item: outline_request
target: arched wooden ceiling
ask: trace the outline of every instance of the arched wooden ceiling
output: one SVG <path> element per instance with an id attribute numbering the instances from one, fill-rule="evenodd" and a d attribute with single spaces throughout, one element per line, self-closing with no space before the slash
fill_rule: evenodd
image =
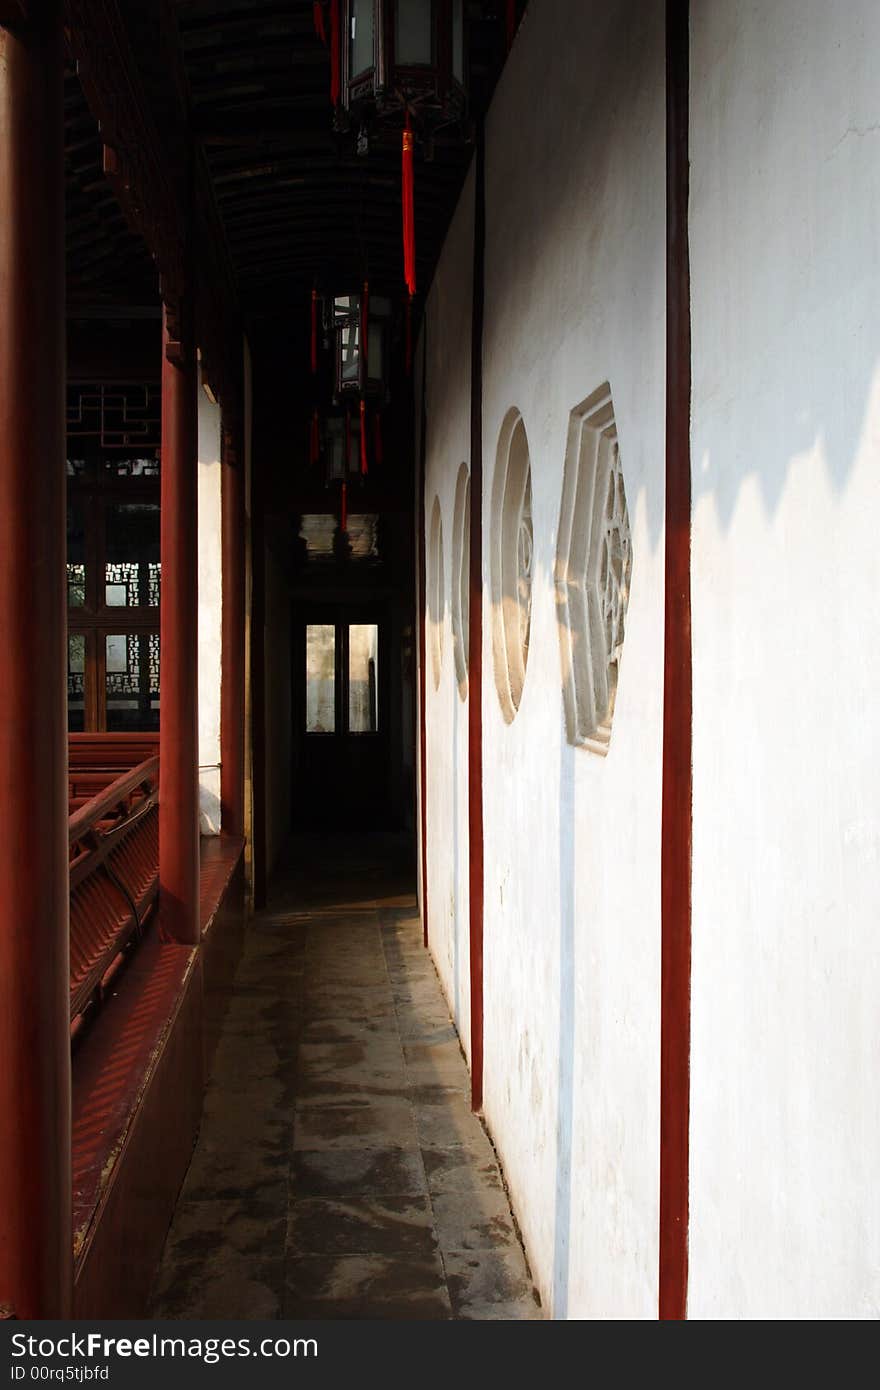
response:
<path id="1" fill-rule="evenodd" d="M 305 296 L 316 279 L 325 288 L 357 284 L 366 275 L 376 289 L 395 294 L 403 287 L 399 138 L 373 143 L 366 157 L 356 155 L 354 133 L 337 137 L 331 127 L 329 55 L 314 30 L 311 0 L 117 0 L 171 166 L 184 143 L 186 122 L 206 163 L 245 319 L 276 315 Z M 157 282 L 148 254 L 128 228 L 101 171 L 101 145 L 95 123 L 72 71 L 67 86 L 68 224 L 69 280 L 73 296 L 92 303 L 121 296 L 133 304 L 156 298 Z M 420 290 L 427 288 L 472 151 L 461 138 L 437 143 L 430 162 L 417 155 L 415 182 L 417 263 Z M 503 0 L 471 0 L 465 5 L 470 57 L 469 85 L 473 112 L 484 109 L 504 54 Z"/>

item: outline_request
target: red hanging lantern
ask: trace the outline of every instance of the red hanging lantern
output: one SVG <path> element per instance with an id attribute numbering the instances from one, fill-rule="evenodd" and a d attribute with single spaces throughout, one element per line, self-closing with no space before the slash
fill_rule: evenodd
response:
<path id="1" fill-rule="evenodd" d="M 368 282 L 364 282 L 358 294 L 337 294 L 330 299 L 335 347 L 335 391 L 339 399 L 363 395 L 369 398 L 381 397 L 385 392 L 387 381 L 387 362 L 392 310 L 391 300 L 383 296 L 370 294 Z"/>
<path id="2" fill-rule="evenodd" d="M 426 135 L 459 122 L 468 108 L 465 87 L 467 22 L 465 0 L 341 0 L 338 38 L 342 93 L 340 98 L 346 126 L 381 128 L 399 124 L 404 111 L 408 109 Z"/>
<path id="3" fill-rule="evenodd" d="M 360 356 L 359 361 L 361 390 L 365 390 L 369 377 L 368 351 L 369 343 L 369 285 L 366 279 L 363 283 L 360 305 Z"/>

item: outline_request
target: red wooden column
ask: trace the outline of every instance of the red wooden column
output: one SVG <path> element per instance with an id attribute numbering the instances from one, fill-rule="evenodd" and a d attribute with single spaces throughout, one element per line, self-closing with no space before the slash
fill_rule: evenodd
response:
<path id="1" fill-rule="evenodd" d="M 0 1300 L 19 1318 L 69 1318 L 72 1288 L 67 801 L 65 514 L 65 332 L 63 150 L 63 55 L 60 16 L 54 3 L 33 8 L 33 23 L 13 30 L 0 29 L 0 651 L 3 655 L 2 713 L 0 717 Z M 0 22 L 16 10 L 1 6 Z"/>
<path id="2" fill-rule="evenodd" d="M 659 1318 L 685 1319 L 687 1308 L 689 1195 L 689 1116 L 692 802 L 692 668 L 690 566 L 691 505 L 690 411 L 691 397 L 691 345 L 688 222 L 689 172 L 689 0 L 667 0 L 667 255 L 665 644 L 661 874 L 661 1076 Z"/>
<path id="3" fill-rule="evenodd" d="M 240 415 L 236 414 L 223 422 L 222 466 L 222 513 L 221 536 L 222 555 L 221 684 L 221 828 L 223 833 L 239 837 L 244 836 L 244 734 L 245 712 L 245 468 Z"/>
<path id="4" fill-rule="evenodd" d="M 160 678 L 161 684 L 159 858 L 160 906 L 163 934 L 184 944 L 199 943 L 198 709 L 197 678 L 198 635 L 197 504 L 197 391 L 194 348 L 190 334 L 181 342 L 170 336 L 167 307 L 163 317 L 161 493 L 161 559 Z"/>

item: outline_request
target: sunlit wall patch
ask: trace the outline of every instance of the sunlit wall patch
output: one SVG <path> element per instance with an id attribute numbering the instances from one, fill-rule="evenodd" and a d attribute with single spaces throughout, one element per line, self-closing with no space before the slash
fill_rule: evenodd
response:
<path id="1" fill-rule="evenodd" d="M 439 689 L 443 656 L 443 633 L 445 610 L 445 577 L 443 551 L 443 530 L 441 508 L 439 498 L 435 496 L 432 511 L 430 530 L 429 562 L 427 580 L 427 598 L 432 674 L 435 689 Z"/>

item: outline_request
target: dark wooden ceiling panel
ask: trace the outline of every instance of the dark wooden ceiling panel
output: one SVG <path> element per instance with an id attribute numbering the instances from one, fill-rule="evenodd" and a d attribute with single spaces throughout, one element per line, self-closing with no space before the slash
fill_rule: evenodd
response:
<path id="1" fill-rule="evenodd" d="M 366 157 L 356 155 L 354 134 L 335 136 L 331 127 L 329 55 L 314 31 L 311 0 L 118 0 L 174 176 L 187 139 L 194 138 L 204 152 L 245 320 L 277 315 L 302 300 L 315 282 L 328 289 L 369 278 L 377 290 L 395 295 L 403 292 L 399 136 L 372 144 Z M 139 238 L 130 232 L 102 172 L 101 140 L 72 71 L 67 83 L 68 267 L 72 297 L 156 302 L 156 271 Z M 416 157 L 415 186 L 417 269 L 420 291 L 427 287 L 470 159 L 471 147 L 457 136 L 435 145 L 433 160 Z M 503 4 L 498 0 L 470 0 L 466 7 L 470 48 L 471 109 L 484 109 L 504 54 Z"/>

